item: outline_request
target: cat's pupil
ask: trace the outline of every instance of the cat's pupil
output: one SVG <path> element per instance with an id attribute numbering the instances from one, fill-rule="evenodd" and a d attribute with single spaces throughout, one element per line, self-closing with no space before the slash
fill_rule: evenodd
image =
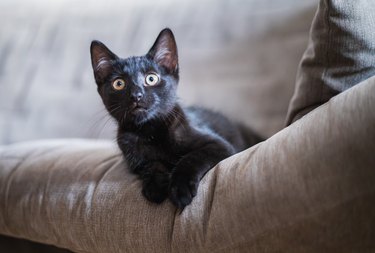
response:
<path id="1" fill-rule="evenodd" d="M 154 81 L 154 79 L 151 75 L 151 77 L 149 77 L 149 81 L 152 82 Z"/>

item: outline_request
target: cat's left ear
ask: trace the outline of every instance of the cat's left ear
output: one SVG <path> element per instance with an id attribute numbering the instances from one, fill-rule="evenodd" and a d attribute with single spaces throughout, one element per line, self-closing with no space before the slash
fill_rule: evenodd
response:
<path id="1" fill-rule="evenodd" d="M 151 48 L 147 54 L 147 56 L 151 58 L 158 64 L 166 68 L 169 72 L 174 74 L 178 74 L 178 60 L 177 47 L 174 36 L 172 32 L 169 28 L 166 28 L 161 31 L 156 40 L 154 44 Z"/>
<path id="2" fill-rule="evenodd" d="M 104 44 L 99 41 L 94 40 L 91 44 L 90 50 L 91 56 L 91 60 L 95 78 L 97 84 L 103 83 L 105 79 L 113 70 L 113 61 L 117 60 L 118 58 L 115 54 L 108 49 Z"/>

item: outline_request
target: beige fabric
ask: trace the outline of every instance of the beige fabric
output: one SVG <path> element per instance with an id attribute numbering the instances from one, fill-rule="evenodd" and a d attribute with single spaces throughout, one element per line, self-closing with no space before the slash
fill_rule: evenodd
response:
<path id="1" fill-rule="evenodd" d="M 161 205 L 155 205 L 145 201 L 140 192 L 140 181 L 126 170 L 115 144 L 105 141 L 61 140 L 19 144 L 0 148 L 0 233 L 64 247 L 79 252 L 312 252 L 375 252 L 375 155 L 375 113 L 375 77 L 339 95 L 266 141 L 220 163 L 204 177 L 194 202 L 179 214 L 169 201 Z"/>

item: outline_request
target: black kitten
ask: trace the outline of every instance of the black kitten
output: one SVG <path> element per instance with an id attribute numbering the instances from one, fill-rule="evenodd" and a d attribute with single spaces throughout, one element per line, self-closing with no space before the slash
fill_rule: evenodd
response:
<path id="1" fill-rule="evenodd" d="M 99 93 L 108 111 L 118 122 L 118 132 L 117 136 L 118 144 L 124 155 L 131 171 L 139 175 L 143 182 L 143 195 L 152 202 L 160 203 L 168 197 L 178 208 L 183 208 L 190 203 L 196 194 L 199 182 L 206 172 L 223 159 L 245 148 L 245 144 L 238 128 L 230 123 L 226 118 L 217 113 L 195 107 L 183 108 L 178 104 L 176 93 L 179 77 L 178 59 L 176 43 L 173 34 L 170 29 L 163 29 L 149 52 L 144 56 L 121 59 L 109 50 L 105 45 L 98 41 L 93 41 L 91 45 L 91 55 L 93 70 Z M 249 145 L 257 143 L 256 139 Z"/>

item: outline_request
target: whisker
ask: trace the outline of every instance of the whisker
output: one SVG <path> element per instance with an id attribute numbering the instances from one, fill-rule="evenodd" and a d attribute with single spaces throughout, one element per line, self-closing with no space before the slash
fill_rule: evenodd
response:
<path id="1" fill-rule="evenodd" d="M 110 106 L 108 111 L 105 107 L 98 112 L 93 115 L 93 117 L 98 115 L 100 113 L 105 113 L 105 114 L 98 117 L 91 125 L 88 131 L 90 133 L 89 137 L 98 139 L 102 134 L 104 130 L 110 121 L 113 120 L 110 114 L 112 113 L 116 113 L 119 108 L 120 110 L 121 106 L 118 102 L 117 104 Z"/>

